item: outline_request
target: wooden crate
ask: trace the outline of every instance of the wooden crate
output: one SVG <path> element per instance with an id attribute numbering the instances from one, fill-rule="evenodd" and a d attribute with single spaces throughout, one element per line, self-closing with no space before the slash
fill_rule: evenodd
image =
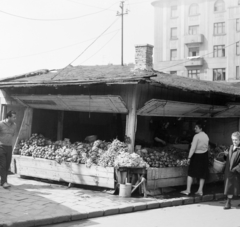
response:
<path id="1" fill-rule="evenodd" d="M 187 167 L 169 167 L 167 168 L 149 168 L 147 174 L 147 186 L 148 190 L 153 190 L 158 188 L 169 187 L 173 186 L 184 185 L 186 184 L 187 172 Z"/>
<path id="2" fill-rule="evenodd" d="M 147 171 L 147 189 L 150 190 L 154 190 L 158 188 L 160 188 L 176 186 L 186 185 L 187 181 L 188 169 L 188 167 L 169 167 L 167 168 L 149 168 Z M 213 168 L 209 168 L 209 172 L 210 172 L 208 180 L 205 182 L 208 183 L 220 181 L 223 181 L 223 173 L 216 173 Z M 192 183 L 197 183 L 196 180 Z"/>
<path id="3" fill-rule="evenodd" d="M 14 155 L 13 159 L 15 164 L 15 173 L 20 175 L 33 177 L 66 182 L 79 184 L 84 185 L 96 186 L 101 187 L 115 189 L 114 171 L 114 167 L 106 167 L 106 168 L 98 166 L 93 166 L 89 168 L 82 164 L 68 163 L 66 162 L 59 164 L 56 161 L 44 159 L 28 157 L 26 156 Z"/>

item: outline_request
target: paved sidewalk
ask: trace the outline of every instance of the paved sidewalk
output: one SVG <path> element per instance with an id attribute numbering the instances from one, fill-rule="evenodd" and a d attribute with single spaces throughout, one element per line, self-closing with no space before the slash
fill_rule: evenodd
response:
<path id="1" fill-rule="evenodd" d="M 164 207 L 183 205 L 220 199 L 224 198 L 222 193 L 204 195 L 203 197 L 182 197 L 165 199 L 161 196 L 157 198 L 122 198 L 117 195 L 112 195 L 102 192 L 79 188 L 72 188 L 68 189 L 67 186 L 47 183 L 30 179 L 25 179 L 19 178 L 15 175 L 9 175 L 9 183 L 13 185 L 10 189 L 4 189 L 0 186 L 0 227 L 6 226 L 19 227 L 43 226 L 44 225 L 71 221 L 110 215 Z"/>

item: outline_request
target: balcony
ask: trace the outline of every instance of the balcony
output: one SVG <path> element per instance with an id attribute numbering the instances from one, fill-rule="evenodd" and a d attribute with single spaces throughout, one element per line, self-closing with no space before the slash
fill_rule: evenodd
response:
<path id="1" fill-rule="evenodd" d="M 184 42 L 186 43 L 184 44 L 190 44 L 199 43 L 203 43 L 203 35 L 201 34 L 198 34 L 194 35 L 187 35 L 183 38 L 185 38 Z"/>
<path id="2" fill-rule="evenodd" d="M 187 61 L 184 63 L 185 67 L 198 66 L 202 66 L 203 64 L 203 59 L 199 57 L 188 57 Z"/>

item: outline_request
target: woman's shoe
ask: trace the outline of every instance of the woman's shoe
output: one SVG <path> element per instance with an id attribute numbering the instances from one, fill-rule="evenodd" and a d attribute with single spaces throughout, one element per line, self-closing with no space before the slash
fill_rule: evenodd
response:
<path id="1" fill-rule="evenodd" d="M 3 186 L 3 188 L 7 189 L 7 188 L 11 187 L 8 183 L 4 183 Z"/>
<path id="2" fill-rule="evenodd" d="M 203 196 L 203 193 L 197 192 L 194 194 L 197 196 Z"/>
<path id="3" fill-rule="evenodd" d="M 227 201 L 224 207 L 225 210 L 230 209 L 231 209 L 231 200 L 229 199 L 227 199 Z"/>
<path id="4" fill-rule="evenodd" d="M 190 193 L 191 192 L 185 191 L 181 191 L 180 193 L 188 196 Z"/>

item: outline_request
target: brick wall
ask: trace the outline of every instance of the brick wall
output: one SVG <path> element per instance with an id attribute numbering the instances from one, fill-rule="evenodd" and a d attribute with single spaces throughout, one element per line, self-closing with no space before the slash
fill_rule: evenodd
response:
<path id="1" fill-rule="evenodd" d="M 153 56 L 152 58 L 153 52 L 153 46 L 148 44 L 145 44 L 141 45 L 135 45 L 135 69 L 139 69 L 144 70 L 144 69 L 148 70 L 152 70 L 153 66 Z"/>

